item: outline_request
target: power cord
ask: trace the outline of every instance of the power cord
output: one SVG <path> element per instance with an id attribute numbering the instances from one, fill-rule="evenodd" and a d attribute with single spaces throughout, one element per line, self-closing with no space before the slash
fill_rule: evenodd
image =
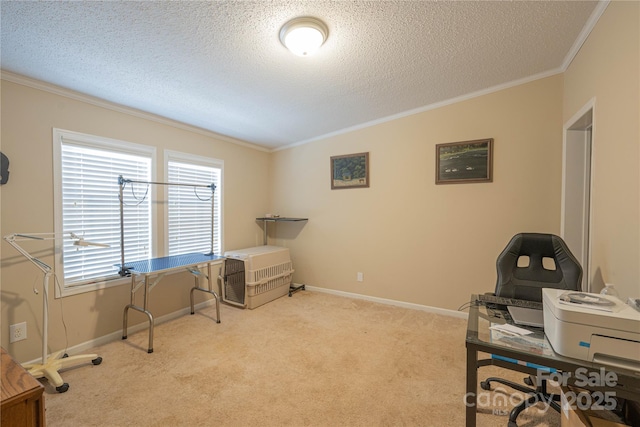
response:
<path id="1" fill-rule="evenodd" d="M 63 299 L 62 295 L 59 299 L 60 300 L 60 304 L 61 320 L 63 325 L 65 338 L 65 354 L 67 353 L 68 349 L 68 331 L 66 323 L 64 318 Z M 53 274 L 54 278 L 54 282 L 57 289 L 60 294 L 61 296 L 62 294 L 62 289 L 60 283 L 56 274 Z"/>
<path id="2" fill-rule="evenodd" d="M 471 301 L 465 303 L 458 308 L 457 311 L 463 311 L 473 306 L 478 306 L 480 302 L 476 301 Z"/>

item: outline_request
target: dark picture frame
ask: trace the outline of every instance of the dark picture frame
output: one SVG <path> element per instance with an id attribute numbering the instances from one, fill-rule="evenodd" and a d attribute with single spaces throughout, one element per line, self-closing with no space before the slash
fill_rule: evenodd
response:
<path id="1" fill-rule="evenodd" d="M 331 175 L 331 189 L 367 188 L 370 184 L 369 175 L 369 152 L 361 153 L 335 156 L 330 157 Z"/>
<path id="2" fill-rule="evenodd" d="M 440 144 L 436 144 L 436 184 L 476 183 L 485 182 L 492 182 L 493 178 L 493 138 Z"/>

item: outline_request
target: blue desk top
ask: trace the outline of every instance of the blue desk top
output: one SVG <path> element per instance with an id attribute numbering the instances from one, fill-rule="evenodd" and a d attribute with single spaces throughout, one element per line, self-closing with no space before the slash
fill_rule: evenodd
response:
<path id="1" fill-rule="evenodd" d="M 160 273 L 181 268 L 207 263 L 218 260 L 223 260 L 224 256 L 213 255 L 209 255 L 198 253 L 188 253 L 190 254 L 177 255 L 130 262 L 125 263 L 127 269 L 134 274 L 143 274 Z M 121 264 L 114 265 L 120 269 Z"/>

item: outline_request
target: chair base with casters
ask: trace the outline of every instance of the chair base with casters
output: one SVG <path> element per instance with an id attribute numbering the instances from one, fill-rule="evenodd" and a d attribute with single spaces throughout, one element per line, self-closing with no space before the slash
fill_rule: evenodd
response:
<path id="1" fill-rule="evenodd" d="M 510 387 L 528 395 L 528 397 L 510 411 L 509 416 L 508 427 L 517 427 L 517 418 L 521 412 L 538 403 L 543 402 L 558 412 L 560 412 L 560 406 L 558 402 L 560 401 L 560 395 L 547 392 L 547 380 L 541 380 L 541 385 L 534 388 L 526 387 L 520 384 L 498 377 L 490 377 L 480 383 L 482 390 L 491 390 L 491 383 L 496 382 Z M 523 380 L 528 385 L 533 387 L 534 383 L 534 379 L 530 376 Z"/>

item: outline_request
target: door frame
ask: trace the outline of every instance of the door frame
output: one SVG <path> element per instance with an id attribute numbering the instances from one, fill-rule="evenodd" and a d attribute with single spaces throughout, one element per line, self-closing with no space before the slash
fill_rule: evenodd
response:
<path id="1" fill-rule="evenodd" d="M 583 190 L 587 193 L 582 197 L 584 205 L 582 214 L 582 235 L 583 243 L 580 249 L 581 253 L 577 254 L 583 263 L 583 290 L 591 293 L 592 281 L 591 269 L 592 243 L 592 224 L 593 202 L 594 162 L 596 146 L 595 105 L 595 98 L 592 98 L 563 125 L 563 148 L 562 181 L 561 226 L 561 236 L 565 239 L 566 226 L 567 194 L 567 165 L 570 160 L 567 146 L 570 140 L 575 141 L 574 131 L 583 132 L 584 139 L 590 146 L 588 157 L 584 159 L 581 172 L 586 173 Z"/>

